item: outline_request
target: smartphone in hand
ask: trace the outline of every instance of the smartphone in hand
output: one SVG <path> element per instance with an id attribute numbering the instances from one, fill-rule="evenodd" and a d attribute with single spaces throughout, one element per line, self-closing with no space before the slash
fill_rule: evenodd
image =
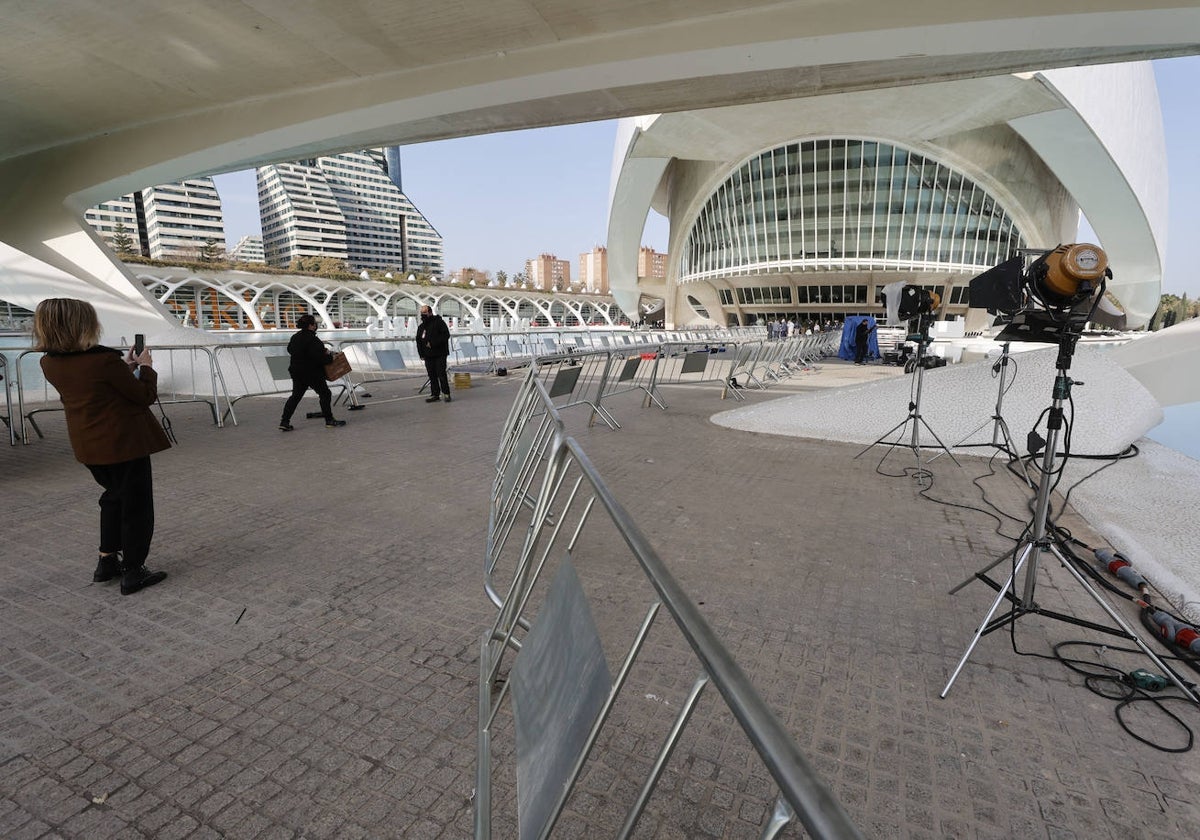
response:
<path id="1" fill-rule="evenodd" d="M 144 334 L 136 334 L 134 342 L 133 351 L 134 356 L 138 356 L 142 354 L 145 348 L 145 339 Z"/>

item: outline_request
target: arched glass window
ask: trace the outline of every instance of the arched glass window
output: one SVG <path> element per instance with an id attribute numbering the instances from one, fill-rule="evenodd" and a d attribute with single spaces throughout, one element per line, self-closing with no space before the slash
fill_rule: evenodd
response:
<path id="1" fill-rule="evenodd" d="M 901 147 L 873 141 L 835 138 L 800 142 L 770 150 L 743 163 L 715 190 L 696 216 L 681 256 L 680 282 L 777 271 L 831 270 L 905 270 L 977 272 L 998 264 L 1025 247 L 1024 237 L 996 199 L 962 174 L 941 163 Z"/>

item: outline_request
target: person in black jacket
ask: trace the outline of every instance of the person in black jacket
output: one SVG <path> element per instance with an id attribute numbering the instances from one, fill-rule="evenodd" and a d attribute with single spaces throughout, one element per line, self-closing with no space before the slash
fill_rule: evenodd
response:
<path id="1" fill-rule="evenodd" d="M 279 425 L 280 430 L 286 432 L 294 430 L 290 420 L 306 391 L 310 388 L 317 394 L 327 429 L 345 426 L 345 421 L 335 419 L 332 414 L 330 389 L 326 383 L 324 366 L 332 362 L 333 358 L 321 340 L 316 336 L 317 324 L 315 316 L 306 313 L 297 320 L 298 331 L 290 338 L 287 349 L 291 359 L 289 367 L 293 385 L 292 392 L 285 404 Z"/>
<path id="2" fill-rule="evenodd" d="M 416 340 L 419 356 L 424 360 L 430 384 L 431 396 L 425 400 L 429 403 L 438 402 L 443 393 L 445 402 L 451 402 L 451 398 L 447 375 L 447 363 L 449 352 L 450 335 L 449 328 L 441 317 L 433 313 L 431 307 L 427 305 L 420 309 L 421 323 L 417 329 Z"/>
<path id="3" fill-rule="evenodd" d="M 860 321 L 855 330 L 855 364 L 866 364 L 865 358 L 868 352 L 868 347 L 869 335 L 876 330 L 876 325 L 872 325 L 868 326 L 868 321 L 865 319 Z"/>

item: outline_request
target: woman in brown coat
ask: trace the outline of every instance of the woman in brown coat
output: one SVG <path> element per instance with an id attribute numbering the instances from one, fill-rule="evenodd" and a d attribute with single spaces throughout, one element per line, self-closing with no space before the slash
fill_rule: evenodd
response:
<path id="1" fill-rule="evenodd" d="M 101 512 L 99 558 L 93 579 L 100 583 L 121 575 L 121 591 L 124 596 L 164 580 L 166 572 L 148 570 L 145 565 L 154 528 L 153 494 L 150 455 L 169 448 L 170 442 L 148 407 L 157 399 L 157 377 L 149 350 L 122 358 L 121 351 L 98 345 L 101 329 L 95 309 L 87 302 L 70 298 L 46 299 L 36 307 L 33 330 L 34 348 L 46 353 L 40 362 L 46 379 L 58 392 L 64 407 L 69 437 L 77 460 L 86 465 L 103 489 L 99 502 Z"/>

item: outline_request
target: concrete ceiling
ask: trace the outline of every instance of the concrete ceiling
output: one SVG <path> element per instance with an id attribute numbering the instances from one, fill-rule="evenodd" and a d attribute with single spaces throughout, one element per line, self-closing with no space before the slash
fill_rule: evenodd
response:
<path id="1" fill-rule="evenodd" d="M 394 99 L 413 91 L 428 94 L 493 80 L 635 61 L 648 62 L 639 82 L 629 84 L 617 74 L 595 74 L 585 103 L 544 101 L 487 117 L 418 121 L 403 140 L 685 108 L 860 87 L 1196 51 L 1200 21 L 1185 16 L 1192 3 L 1121 0 L 1015 0 L 1000 5 L 929 0 L 898 4 L 876 0 L 655 0 L 452 0 L 436 3 L 383 0 L 195 0 L 175 4 L 154 0 L 40 0 L 0 6 L 0 160 L 171 120 L 219 118 L 223 110 L 242 103 L 261 109 L 298 95 L 321 101 L 320 111 L 365 104 L 360 90 L 368 80 L 392 81 Z M 797 52 L 790 71 L 771 58 L 752 60 L 737 72 L 736 61 L 709 64 L 723 81 L 704 80 L 705 72 L 662 73 L 652 59 L 675 55 L 682 70 L 691 55 L 713 50 L 760 51 L 762 45 L 799 38 L 825 40 L 849 37 L 843 63 Z M 934 29 L 957 26 L 991 29 L 995 38 L 939 40 Z M 1080 21 L 1049 43 L 1040 35 L 1064 26 L 1064 15 Z M 876 43 L 869 56 L 852 47 L 854 36 Z M 1139 24 L 1112 31 L 1117 17 L 1132 15 Z"/>
<path id="2" fill-rule="evenodd" d="M 104 0 L 8 0 L 0 3 L 0 241 L 54 271 L 56 293 L 68 293 L 72 279 L 146 310 L 144 295 L 81 222 L 84 208 L 148 185 L 336 151 L 532 127 L 1003 74 L 1018 71 L 1200 53 L 1200 11 L 1194 0 L 965 0 L 540 0 Z M 13 259 L 0 261 L 0 293 L 25 306 L 45 296 L 49 280 Z"/>

